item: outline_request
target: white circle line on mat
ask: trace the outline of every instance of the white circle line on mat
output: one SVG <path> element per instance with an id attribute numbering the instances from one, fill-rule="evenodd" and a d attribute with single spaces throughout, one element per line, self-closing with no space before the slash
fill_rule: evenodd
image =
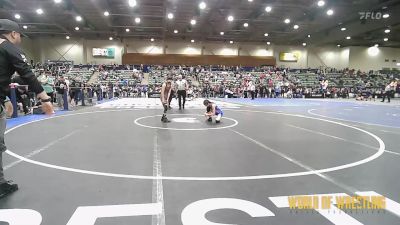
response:
<path id="1" fill-rule="evenodd" d="M 159 127 L 151 126 L 140 123 L 138 122 L 141 120 L 149 118 L 158 117 L 162 118 L 162 115 L 150 115 L 152 116 L 148 116 L 137 118 L 134 122 L 135 124 L 142 127 L 153 129 L 169 130 L 180 131 L 199 131 L 212 130 L 216 130 L 230 128 L 234 127 L 240 123 L 236 120 L 228 117 L 222 117 L 222 120 L 229 120 L 234 122 L 233 124 L 226 126 L 221 127 L 201 128 L 187 128 Z M 169 115 L 173 116 L 177 115 L 182 116 L 201 116 L 203 115 L 195 114 L 169 114 Z"/>
<path id="2" fill-rule="evenodd" d="M 374 134 L 365 130 L 349 125 L 343 123 L 320 118 L 308 117 L 309 116 L 272 112 L 245 110 L 228 110 L 232 111 L 258 113 L 272 114 L 289 116 L 322 121 L 346 127 L 365 133 L 374 138 L 379 144 L 379 148 L 376 153 L 364 159 L 351 163 L 334 167 L 323 169 L 309 171 L 289 173 L 275 174 L 264 175 L 242 176 L 208 177 L 189 177 L 167 176 L 146 176 L 142 175 L 120 174 L 86 170 L 60 166 L 41 162 L 29 159 L 19 155 L 9 150 L 6 151 L 6 153 L 16 158 L 24 161 L 33 164 L 49 168 L 77 173 L 100 176 L 132 179 L 155 180 L 163 179 L 164 180 L 187 181 L 226 181 L 249 180 L 271 179 L 276 178 L 296 177 L 337 171 L 354 167 L 373 161 L 385 153 L 385 145 L 381 138 Z M 97 112 L 88 112 L 84 113 L 70 114 L 56 117 L 52 117 L 30 122 L 17 126 L 6 131 L 6 134 L 20 127 L 33 123 L 45 120 L 63 117 L 95 113 Z M 118 110 L 110 110 L 114 112 Z M 98 111 L 101 112 L 108 112 L 106 111 Z"/>

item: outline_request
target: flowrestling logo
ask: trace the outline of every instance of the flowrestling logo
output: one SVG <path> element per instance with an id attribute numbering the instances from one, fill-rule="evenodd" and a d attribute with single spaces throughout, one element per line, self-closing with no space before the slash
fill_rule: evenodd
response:
<path id="1" fill-rule="evenodd" d="M 367 11 L 363 12 L 359 12 L 360 18 L 360 20 L 378 20 L 385 19 L 389 17 L 389 14 L 380 12 L 376 12 Z"/>

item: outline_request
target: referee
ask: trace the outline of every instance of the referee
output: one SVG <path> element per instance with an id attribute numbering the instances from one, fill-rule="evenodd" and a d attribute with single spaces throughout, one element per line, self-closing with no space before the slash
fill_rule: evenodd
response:
<path id="1" fill-rule="evenodd" d="M 184 110 L 185 109 L 185 105 L 187 93 L 186 92 L 188 88 L 188 84 L 186 80 L 184 79 L 182 79 L 182 75 L 180 75 L 179 74 L 178 79 L 176 82 L 178 98 L 179 106 L 179 110 L 182 110 L 182 105 Z M 183 97 L 183 105 L 181 100 Z"/>
<path id="2" fill-rule="evenodd" d="M 40 83 L 35 76 L 30 67 L 24 54 L 18 46 L 21 42 L 21 31 L 19 26 L 16 22 L 6 19 L 0 19 L 0 198 L 4 197 L 18 190 L 18 184 L 13 184 L 9 181 L 5 180 L 3 171 L 2 156 L 3 153 L 7 148 L 4 141 L 4 135 L 6 128 L 6 113 L 4 103 L 10 92 L 9 86 L 11 82 L 12 75 L 16 72 L 20 75 L 20 79 L 24 82 L 23 85 L 28 85 L 30 90 L 34 91 L 36 93 L 42 104 L 42 110 L 47 114 L 52 114 L 54 113 L 50 98 L 43 89 Z"/>

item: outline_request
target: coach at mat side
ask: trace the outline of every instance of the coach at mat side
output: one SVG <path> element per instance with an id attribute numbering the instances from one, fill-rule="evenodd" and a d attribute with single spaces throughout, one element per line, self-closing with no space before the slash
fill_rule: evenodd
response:
<path id="1" fill-rule="evenodd" d="M 24 82 L 23 85 L 28 85 L 30 90 L 34 91 L 42 104 L 42 110 L 49 115 L 54 113 L 54 111 L 51 103 L 51 99 L 44 91 L 40 83 L 32 71 L 23 52 L 22 52 L 18 46 L 21 42 L 21 30 L 19 26 L 16 22 L 6 19 L 0 19 L 0 104 L 0 180 L 0 198 L 4 197 L 18 190 L 18 185 L 6 180 L 4 176 L 2 158 L 2 154 L 7 148 L 4 139 L 4 135 L 6 128 L 6 114 L 4 104 L 5 101 L 10 92 L 11 77 L 16 71 L 20 76 L 21 80 Z"/>

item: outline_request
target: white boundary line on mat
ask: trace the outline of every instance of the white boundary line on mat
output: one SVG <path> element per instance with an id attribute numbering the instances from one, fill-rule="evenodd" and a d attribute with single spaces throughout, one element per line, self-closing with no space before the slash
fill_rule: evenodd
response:
<path id="1" fill-rule="evenodd" d="M 33 164 L 49 168 L 77 173 L 100 176 L 122 178 L 133 179 L 156 180 L 161 179 L 165 180 L 186 181 L 223 181 L 246 180 L 251 180 L 268 179 L 314 175 L 347 169 L 373 161 L 385 153 L 385 145 L 381 138 L 374 134 L 365 130 L 343 123 L 325 119 L 292 114 L 260 111 L 244 110 L 225 110 L 228 111 L 249 112 L 254 113 L 259 113 L 281 115 L 316 120 L 350 128 L 368 135 L 374 138 L 379 144 L 379 148 L 376 153 L 364 159 L 351 163 L 334 167 L 323 169 L 309 171 L 289 173 L 263 175 L 220 177 L 189 177 L 167 176 L 158 177 L 156 176 L 151 176 L 127 174 L 120 174 L 86 170 L 67 167 L 50 164 L 37 161 L 25 158 L 9 150 L 6 151 L 6 153 L 16 158 L 24 161 Z M 6 134 L 23 126 L 45 120 L 69 116 L 91 114 L 97 112 L 83 112 L 85 113 L 70 114 L 57 117 L 51 117 L 31 122 L 17 126 L 6 131 Z M 109 111 L 99 111 L 104 113 Z M 114 112 L 119 110 L 110 110 Z"/>

